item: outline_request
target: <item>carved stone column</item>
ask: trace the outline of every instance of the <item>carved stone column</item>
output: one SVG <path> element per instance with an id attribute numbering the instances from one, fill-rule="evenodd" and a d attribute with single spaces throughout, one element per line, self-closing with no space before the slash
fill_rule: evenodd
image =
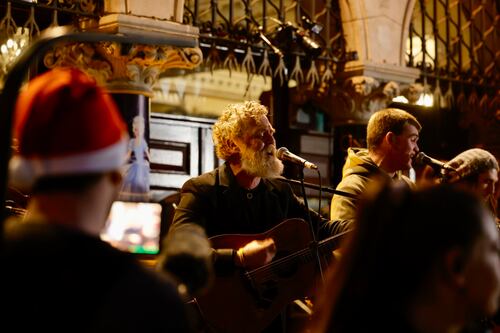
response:
<path id="1" fill-rule="evenodd" d="M 352 76 L 345 80 L 342 86 L 334 89 L 328 101 L 334 106 L 332 111 L 333 119 L 335 125 L 352 124 L 366 124 L 371 115 L 375 112 L 386 107 L 394 97 L 398 96 L 400 91 L 399 84 L 393 81 L 383 83 L 378 80 L 368 76 Z"/>
<path id="2" fill-rule="evenodd" d="M 340 84 L 328 103 L 336 108 L 331 112 L 334 125 L 340 125 L 348 123 L 359 124 L 365 124 L 373 112 L 387 106 L 395 96 L 409 92 L 410 88 L 419 88 L 411 86 L 420 75 L 420 70 L 413 68 L 406 67 L 405 57 L 409 23 L 411 19 L 415 0 L 340 0 L 339 4 L 341 8 L 344 30 L 348 49 L 357 51 L 359 59 L 347 63 L 343 74 L 339 79 Z"/>
<path id="3" fill-rule="evenodd" d="M 366 124 L 373 113 L 387 107 L 391 103 L 394 97 L 401 96 L 406 99 L 405 103 L 412 104 L 416 104 L 425 91 L 423 85 L 419 83 L 404 83 L 393 81 L 382 81 L 370 76 L 358 75 L 347 77 L 342 85 L 334 89 L 328 101 L 330 104 L 335 106 L 333 112 L 333 120 L 335 125 L 354 124 Z"/>

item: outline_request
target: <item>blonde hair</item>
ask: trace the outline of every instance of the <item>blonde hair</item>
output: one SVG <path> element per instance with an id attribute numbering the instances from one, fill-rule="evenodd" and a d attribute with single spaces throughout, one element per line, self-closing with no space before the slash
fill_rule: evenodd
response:
<path id="1" fill-rule="evenodd" d="M 246 101 L 242 103 L 229 104 L 213 126 L 213 140 L 216 147 L 216 151 L 217 155 L 220 159 L 227 160 L 233 155 L 235 150 L 234 139 L 237 138 L 241 138 L 248 124 L 248 120 L 253 119 L 256 121 L 262 116 L 267 116 L 268 112 L 267 108 L 258 102 L 256 101 Z"/>
<path id="2" fill-rule="evenodd" d="M 143 117 L 144 116 L 138 115 L 134 117 L 132 121 L 132 126 L 138 128 L 144 129 L 145 125 L 145 121 Z"/>

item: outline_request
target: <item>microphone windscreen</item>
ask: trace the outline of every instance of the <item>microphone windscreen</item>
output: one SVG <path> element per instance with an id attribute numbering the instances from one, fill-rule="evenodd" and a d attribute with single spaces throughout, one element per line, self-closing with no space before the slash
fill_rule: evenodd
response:
<path id="1" fill-rule="evenodd" d="M 421 152 L 419 152 L 414 158 L 414 162 L 419 165 L 427 164 L 426 163 L 426 159 L 427 161 L 428 157 L 425 153 Z"/>
<path id="2" fill-rule="evenodd" d="M 278 159 L 282 160 L 284 156 L 282 156 L 288 152 L 290 151 L 285 147 L 281 147 L 276 151 L 276 155 Z"/>

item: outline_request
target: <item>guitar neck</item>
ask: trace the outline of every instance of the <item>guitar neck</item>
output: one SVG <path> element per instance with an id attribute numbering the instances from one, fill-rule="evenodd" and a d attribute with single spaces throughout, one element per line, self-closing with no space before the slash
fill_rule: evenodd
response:
<path id="1" fill-rule="evenodd" d="M 259 272 L 259 271 L 266 270 L 280 271 L 287 270 L 289 267 L 297 265 L 297 263 L 304 264 L 308 263 L 315 259 L 316 253 L 313 242 L 311 246 L 303 249 L 294 253 L 278 259 L 268 264 L 248 272 L 249 275 L 252 275 Z M 350 231 L 346 231 L 320 241 L 317 246 L 317 253 L 321 256 L 332 252 L 336 247 L 340 237 L 348 233 Z"/>

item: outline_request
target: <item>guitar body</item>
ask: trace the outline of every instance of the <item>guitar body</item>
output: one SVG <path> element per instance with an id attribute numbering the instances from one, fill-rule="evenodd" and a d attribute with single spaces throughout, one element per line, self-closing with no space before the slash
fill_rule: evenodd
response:
<path id="1" fill-rule="evenodd" d="M 232 275 L 224 276 L 216 276 L 214 283 L 206 293 L 196 299 L 203 318 L 209 331 L 222 332 L 259 332 L 270 324 L 280 313 L 286 305 L 296 299 L 307 295 L 311 288 L 316 276 L 316 261 L 306 257 L 312 237 L 308 223 L 301 219 L 291 219 L 283 222 L 265 233 L 249 235 L 221 235 L 210 238 L 213 248 L 227 248 L 238 249 L 254 239 L 274 238 L 277 249 L 277 254 L 271 263 L 262 267 L 250 271 L 240 270 L 235 270 Z"/>

